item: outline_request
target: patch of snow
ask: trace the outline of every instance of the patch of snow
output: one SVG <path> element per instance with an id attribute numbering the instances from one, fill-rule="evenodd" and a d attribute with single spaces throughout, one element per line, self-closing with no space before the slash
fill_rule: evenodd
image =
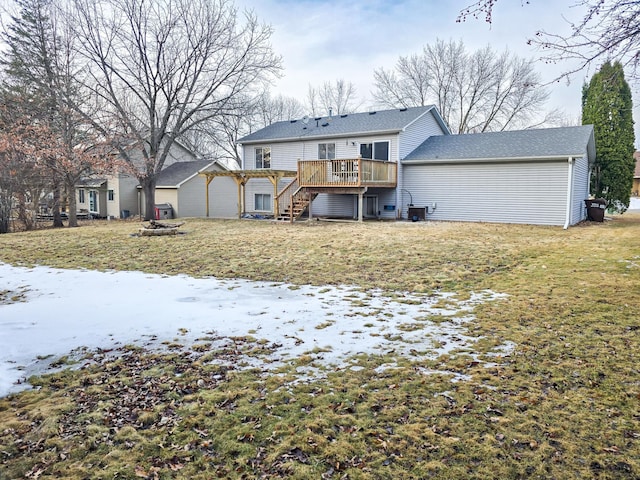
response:
<path id="1" fill-rule="evenodd" d="M 234 338 L 250 336 L 265 341 L 272 351 L 264 356 L 246 355 L 241 359 L 244 365 L 270 370 L 306 355 L 313 357 L 308 366 L 299 368 L 301 373 L 312 376 L 317 372 L 316 365 L 358 369 L 350 359 L 360 354 L 376 354 L 392 352 L 396 355 L 410 355 L 413 359 L 431 358 L 460 349 L 472 350 L 476 339 L 465 335 L 464 323 L 473 320 L 473 310 L 478 304 L 503 298 L 502 294 L 486 291 L 475 293 L 465 300 L 458 300 L 453 294 L 417 295 L 402 292 L 392 297 L 384 296 L 381 291 L 362 291 L 356 287 L 347 286 L 333 287 L 295 286 L 279 283 L 145 274 L 140 272 L 111 272 L 16 267 L 0 263 L 0 290 L 21 292 L 20 301 L 0 303 L 0 396 L 29 387 L 24 382 L 30 375 L 46 373 L 52 362 L 72 352 L 107 350 L 130 344 L 150 349 L 161 349 L 166 341 L 192 345 L 204 336 L 212 340 L 212 347 L 233 345 Z M 438 308 L 438 302 L 444 302 L 448 308 Z"/>

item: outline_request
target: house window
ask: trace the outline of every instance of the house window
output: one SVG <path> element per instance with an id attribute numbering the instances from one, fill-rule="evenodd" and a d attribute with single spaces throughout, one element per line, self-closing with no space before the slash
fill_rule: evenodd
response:
<path id="1" fill-rule="evenodd" d="M 366 143 L 360 144 L 360 154 L 362 158 L 389 161 L 389 141 L 384 142 Z"/>
<path id="2" fill-rule="evenodd" d="M 255 194 L 255 201 L 254 206 L 256 211 L 272 211 L 271 204 L 271 195 L 267 194 Z"/>
<path id="3" fill-rule="evenodd" d="M 78 202 L 81 203 L 85 203 L 85 190 L 83 189 L 79 189 L 78 192 Z"/>
<path id="4" fill-rule="evenodd" d="M 270 169 L 271 167 L 270 158 L 271 160 L 271 154 L 270 147 L 255 147 L 255 169 Z"/>
<path id="5" fill-rule="evenodd" d="M 319 143 L 318 146 L 318 159 L 327 159 L 331 160 L 336 158 L 335 155 L 335 143 Z"/>
<path id="6" fill-rule="evenodd" d="M 107 194 L 108 198 L 108 201 L 114 201 L 115 195 L 114 196 L 114 191 L 113 189 L 109 189 Z"/>

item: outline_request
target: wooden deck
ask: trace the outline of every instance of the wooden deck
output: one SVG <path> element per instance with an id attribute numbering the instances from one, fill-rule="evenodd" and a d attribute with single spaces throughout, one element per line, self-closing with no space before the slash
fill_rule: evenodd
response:
<path id="1" fill-rule="evenodd" d="M 397 186 L 397 163 L 384 161 L 357 158 L 352 159 L 318 160 L 298 161 L 298 178 L 299 186 L 303 188 L 309 188 L 372 187 L 378 187 L 393 188 Z"/>

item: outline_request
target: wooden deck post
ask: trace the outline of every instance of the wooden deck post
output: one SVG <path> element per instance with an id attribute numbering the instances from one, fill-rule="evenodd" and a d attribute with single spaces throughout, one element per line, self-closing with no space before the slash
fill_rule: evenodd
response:
<path id="1" fill-rule="evenodd" d="M 363 203 L 364 191 L 361 190 L 358 194 L 358 222 L 363 222 Z"/>
<path id="2" fill-rule="evenodd" d="M 206 177 L 206 186 L 205 184 L 206 192 L 206 216 L 208 219 L 210 215 L 209 206 L 209 188 L 211 181 L 212 183 L 213 177 L 208 175 Z"/>

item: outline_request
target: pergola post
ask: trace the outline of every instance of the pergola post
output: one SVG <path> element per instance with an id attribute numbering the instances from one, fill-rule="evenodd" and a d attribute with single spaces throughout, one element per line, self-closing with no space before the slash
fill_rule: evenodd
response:
<path id="1" fill-rule="evenodd" d="M 210 215 L 209 206 L 209 187 L 214 177 L 209 175 L 206 175 L 206 187 L 205 185 L 206 191 L 206 216 L 208 219 Z"/>
<path id="2" fill-rule="evenodd" d="M 272 184 L 274 189 L 273 202 L 273 214 L 274 218 L 277 218 L 279 214 L 278 187 L 277 189 L 279 178 L 281 178 L 277 175 L 270 175 L 268 178 L 269 180 Z"/>
<path id="3" fill-rule="evenodd" d="M 246 180 L 241 176 L 232 176 L 237 185 L 238 191 L 238 219 L 242 218 L 243 209 L 244 203 L 244 187 Z"/>
<path id="4" fill-rule="evenodd" d="M 218 176 L 232 177 L 237 184 L 238 194 L 238 219 L 242 218 L 243 213 L 246 213 L 246 183 L 253 178 L 266 178 L 272 183 L 274 194 L 274 218 L 279 214 L 278 188 L 278 184 L 281 179 L 285 177 L 296 177 L 297 172 L 288 170 L 268 170 L 263 170 L 218 171 L 201 172 L 200 175 L 206 177 L 206 199 L 207 203 L 206 212 L 207 218 L 209 215 L 209 186 L 212 180 Z"/>

